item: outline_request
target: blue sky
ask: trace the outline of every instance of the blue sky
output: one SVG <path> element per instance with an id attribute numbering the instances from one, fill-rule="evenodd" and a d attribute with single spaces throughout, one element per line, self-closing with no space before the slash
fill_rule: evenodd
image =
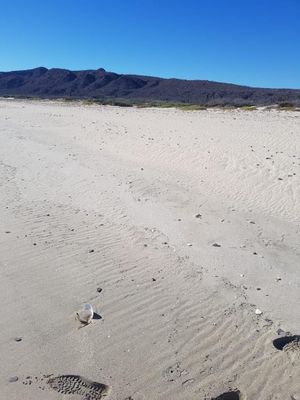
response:
<path id="1" fill-rule="evenodd" d="M 95 69 L 101 67 L 119 73 L 130 73 L 191 79 L 204 79 L 267 87 L 289 87 L 300 88 L 300 0 L 197 0 L 38 0 L 0 0 L 0 71 L 32 68 L 37 66 L 56 67 L 72 69 Z"/>

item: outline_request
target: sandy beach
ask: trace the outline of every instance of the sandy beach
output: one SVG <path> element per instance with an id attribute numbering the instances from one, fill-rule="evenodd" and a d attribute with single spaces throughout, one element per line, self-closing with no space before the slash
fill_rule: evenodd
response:
<path id="1" fill-rule="evenodd" d="M 228 391 L 237 391 L 227 400 L 244 399 L 251 400 L 300 399 L 300 340 L 295 335 L 300 335 L 300 239 L 300 112 L 260 110 L 250 111 L 213 109 L 202 111 L 183 111 L 175 109 L 110 107 L 67 102 L 2 99 L 0 103 L 0 196 L 1 208 L 0 231 L 0 344 L 2 364 L 0 371 L 0 400 L 70 399 L 147 400 L 211 400 Z M 89 302 L 95 310 L 94 320 L 85 327 L 77 321 L 75 313 Z M 101 383 L 108 387 L 92 385 L 90 381 Z"/>

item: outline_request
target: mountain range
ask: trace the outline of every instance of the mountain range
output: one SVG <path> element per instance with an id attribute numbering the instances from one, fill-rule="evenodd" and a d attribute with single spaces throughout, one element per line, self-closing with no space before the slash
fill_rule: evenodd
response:
<path id="1" fill-rule="evenodd" d="M 254 105 L 259 106 L 285 103 L 300 106 L 300 89 L 276 89 L 258 88 L 204 80 L 169 79 L 149 76 L 133 75 L 108 72 L 102 68 L 95 70 L 86 70 L 74 71 L 56 68 L 49 69 L 42 67 L 27 70 L 6 72 L 0 72 L 0 96 L 14 96 L 46 98 L 95 99 L 103 100 L 108 99 L 120 99 L 145 102 L 153 101 L 172 102 L 206 105 Z"/>

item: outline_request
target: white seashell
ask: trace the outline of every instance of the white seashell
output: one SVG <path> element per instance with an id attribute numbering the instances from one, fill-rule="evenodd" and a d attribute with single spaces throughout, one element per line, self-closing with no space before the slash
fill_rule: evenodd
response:
<path id="1" fill-rule="evenodd" d="M 87 304 L 84 305 L 83 309 L 76 313 L 78 318 L 80 322 L 87 324 L 88 324 L 92 321 L 94 314 L 93 308 L 92 305 L 87 303 Z"/>
<path id="2" fill-rule="evenodd" d="M 256 315 L 261 315 L 263 313 L 260 309 L 256 309 L 255 312 Z"/>

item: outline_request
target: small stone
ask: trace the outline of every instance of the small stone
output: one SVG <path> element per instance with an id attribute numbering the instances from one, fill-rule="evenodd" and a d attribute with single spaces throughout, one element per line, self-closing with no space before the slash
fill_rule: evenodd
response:
<path id="1" fill-rule="evenodd" d="M 89 250 L 89 253 L 93 253 L 94 251 L 94 249 Z"/>
<path id="2" fill-rule="evenodd" d="M 152 278 L 152 281 L 155 282 L 157 280 L 154 278 Z"/>
<path id="3" fill-rule="evenodd" d="M 258 291 L 260 291 L 262 289 L 259 287 L 255 289 Z"/>
<path id="4" fill-rule="evenodd" d="M 217 243 L 213 243 L 212 246 L 215 247 L 221 247 L 221 245 Z"/>
<path id="5" fill-rule="evenodd" d="M 281 277 L 277 277 L 276 280 L 277 281 L 281 281 L 283 279 Z"/>
<path id="6" fill-rule="evenodd" d="M 16 376 L 11 377 L 9 378 L 9 382 L 14 383 L 12 382 L 17 382 L 19 378 Z"/>
<path id="7" fill-rule="evenodd" d="M 192 243 L 187 243 L 187 246 L 191 247 L 192 245 Z"/>
<path id="8" fill-rule="evenodd" d="M 100 287 L 98 287 L 97 290 L 98 293 L 101 293 L 102 292 L 102 288 Z"/>
<path id="9" fill-rule="evenodd" d="M 38 245 L 36 244 L 38 243 L 33 243 L 34 246 Z"/>
<path id="10" fill-rule="evenodd" d="M 263 312 L 259 309 L 256 309 L 255 312 L 256 315 L 262 315 Z"/>
<path id="11" fill-rule="evenodd" d="M 250 224 L 255 224 L 255 221 L 251 221 L 253 220 L 249 221 Z"/>
<path id="12" fill-rule="evenodd" d="M 196 213 L 195 218 L 201 218 L 203 216 L 201 214 L 197 214 Z"/>
<path id="13" fill-rule="evenodd" d="M 149 245 L 145 244 L 144 243 L 144 247 L 147 247 Z"/>
<path id="14" fill-rule="evenodd" d="M 17 342 L 18 342 L 22 341 L 22 337 L 16 337 L 13 339 Z"/>
<path id="15" fill-rule="evenodd" d="M 257 252 L 253 252 L 253 255 L 257 255 Z"/>

